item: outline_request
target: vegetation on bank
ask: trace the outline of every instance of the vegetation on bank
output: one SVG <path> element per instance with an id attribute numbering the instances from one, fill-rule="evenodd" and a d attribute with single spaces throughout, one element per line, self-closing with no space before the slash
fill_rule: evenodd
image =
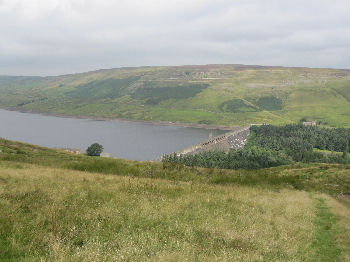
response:
<path id="1" fill-rule="evenodd" d="M 110 69 L 78 74 L 50 77 L 16 77 L 0 76 L 0 107 L 26 111 L 76 116 L 117 118 L 156 121 L 156 120 L 210 125 L 241 126 L 252 123 L 263 124 L 279 124 L 297 123 L 301 118 L 326 122 L 329 126 L 342 127 L 350 127 L 349 107 L 350 99 L 350 74 L 349 70 L 274 67 L 231 65 L 209 65 L 205 66 L 149 67 Z"/>
<path id="2" fill-rule="evenodd" d="M 330 196 L 341 197 L 350 192 L 350 166 L 338 164 L 296 164 L 256 170 L 231 170 L 198 168 L 172 163 L 139 162 L 79 155 L 22 143 L 0 139 L 0 261 L 170 261 L 347 261 L 350 257 L 350 205 L 346 200 L 336 199 Z"/>
<path id="3" fill-rule="evenodd" d="M 285 153 L 259 147 L 255 147 L 251 147 L 242 149 L 232 149 L 227 153 L 220 151 L 205 151 L 194 154 L 178 155 L 175 153 L 163 156 L 161 161 L 164 163 L 174 163 L 183 164 L 187 166 L 196 166 L 208 168 L 237 169 L 256 169 L 265 168 L 289 164 L 293 163 L 292 162 L 291 158 L 287 155 Z"/>
<path id="4" fill-rule="evenodd" d="M 103 146 L 97 143 L 94 143 L 88 147 L 86 151 L 86 154 L 89 156 L 100 156 L 103 151 Z"/>
<path id="5" fill-rule="evenodd" d="M 348 174 L 350 169 L 350 165 L 338 164 L 318 164 L 294 163 L 290 165 L 271 168 L 253 170 L 245 169 L 233 170 L 193 167 L 188 167 L 182 164 L 163 162 L 165 163 L 151 162 L 129 161 L 128 160 L 96 157 L 89 157 L 85 155 L 77 155 L 58 150 L 51 149 L 4 139 L 0 139 L 0 161 L 4 162 L 13 167 L 21 163 L 38 165 L 48 167 L 88 172 L 92 173 L 111 174 L 121 176 L 129 176 L 141 178 L 163 179 L 175 181 L 203 183 L 215 185 L 226 185 L 237 184 L 247 186 L 263 186 L 271 189 L 280 188 L 293 188 L 301 190 L 314 191 L 336 195 L 350 192 L 350 178 Z"/>
<path id="6" fill-rule="evenodd" d="M 246 144 L 243 149 L 231 149 L 229 153 L 217 151 L 208 151 L 195 154 L 180 155 L 174 154 L 163 156 L 162 161 L 166 163 L 178 163 L 190 166 L 199 166 L 209 168 L 215 168 L 238 169 L 242 168 L 251 169 L 255 169 L 271 167 L 295 163 L 295 162 L 312 163 L 338 163 L 345 164 L 350 163 L 349 151 L 350 137 L 350 129 L 338 128 L 322 128 L 314 126 L 305 126 L 301 124 L 292 124 L 284 126 L 275 126 L 269 125 L 251 126 L 250 131 L 250 135 Z"/>

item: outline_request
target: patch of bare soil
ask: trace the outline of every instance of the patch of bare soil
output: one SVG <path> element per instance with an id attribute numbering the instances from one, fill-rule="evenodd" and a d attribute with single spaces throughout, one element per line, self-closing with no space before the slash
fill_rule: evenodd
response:
<path id="1" fill-rule="evenodd" d="M 350 201 L 350 193 L 341 193 L 340 195 L 339 193 L 339 198 L 344 199 Z"/>

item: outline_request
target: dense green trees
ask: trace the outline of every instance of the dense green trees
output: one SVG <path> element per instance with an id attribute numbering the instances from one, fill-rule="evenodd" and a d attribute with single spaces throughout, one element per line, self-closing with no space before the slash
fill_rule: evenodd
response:
<path id="1" fill-rule="evenodd" d="M 87 155 L 90 156 L 100 156 L 100 155 L 103 151 L 103 146 L 97 143 L 94 143 L 88 147 L 86 151 Z"/>
<path id="2" fill-rule="evenodd" d="M 343 158 L 346 159 L 347 157 L 347 155 L 349 151 L 349 141 L 348 141 L 345 146 L 343 152 Z"/>
<path id="3" fill-rule="evenodd" d="M 251 169 L 255 169 L 282 165 L 291 163 L 292 159 L 282 152 L 266 149 L 259 147 L 252 147 L 244 149 L 236 150 L 232 150 L 228 153 L 221 151 L 210 151 L 202 152 L 198 154 L 194 155 L 182 155 L 178 156 L 175 154 L 163 156 L 163 162 L 170 163 L 180 163 L 189 166 L 199 166 L 209 168 L 214 168 L 237 169 L 242 168 Z"/>
<path id="4" fill-rule="evenodd" d="M 292 124 L 284 126 L 274 126 L 270 125 L 252 126 L 250 129 L 251 132 L 247 143 L 243 149 L 233 150 L 228 153 L 217 151 L 212 151 L 204 152 L 194 155 L 167 155 L 163 157 L 163 162 L 172 163 L 180 163 L 189 166 L 200 166 L 210 168 L 222 168 L 233 169 L 244 168 L 253 169 L 277 166 L 294 162 L 314 162 L 337 163 L 348 163 L 349 159 L 347 155 L 349 151 L 350 137 L 350 129 L 338 128 L 321 128 L 313 126 L 305 126 L 301 124 Z M 315 151 L 315 149 L 323 150 L 326 152 Z M 344 153 L 331 153 L 335 151 Z"/>
<path id="5" fill-rule="evenodd" d="M 255 126 L 251 126 L 251 134 L 247 146 L 254 145 L 279 151 L 283 150 L 296 161 L 310 162 L 315 159 L 319 159 L 320 157 L 317 152 L 312 151 L 314 148 L 318 149 L 338 152 L 349 151 L 347 147 L 350 140 L 350 129 L 338 128 L 322 128 L 314 126 L 305 126 L 301 124 L 290 124 L 292 125 L 280 126 L 282 127 L 269 125 Z M 327 163 L 327 158 L 323 160 Z"/>

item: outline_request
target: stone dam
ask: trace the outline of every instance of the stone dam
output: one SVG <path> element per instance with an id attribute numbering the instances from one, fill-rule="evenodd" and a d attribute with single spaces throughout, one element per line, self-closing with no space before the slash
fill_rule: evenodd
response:
<path id="1" fill-rule="evenodd" d="M 199 153 L 205 151 L 214 150 L 218 150 L 227 152 L 231 149 L 235 149 L 242 148 L 245 144 L 249 135 L 250 131 L 250 126 L 246 127 L 238 128 L 232 131 L 216 137 L 209 139 L 209 140 L 176 152 L 175 153 L 179 155 L 194 154 Z"/>
<path id="2" fill-rule="evenodd" d="M 227 133 L 211 138 L 207 141 L 194 145 L 179 151 L 175 152 L 177 155 L 196 154 L 205 151 L 215 150 L 219 150 L 227 152 L 231 149 L 235 149 L 242 148 L 245 144 L 248 138 L 250 131 L 250 126 L 246 126 L 248 127 L 243 127 L 233 128 L 233 130 Z M 161 157 L 155 160 L 156 161 L 161 161 Z"/>

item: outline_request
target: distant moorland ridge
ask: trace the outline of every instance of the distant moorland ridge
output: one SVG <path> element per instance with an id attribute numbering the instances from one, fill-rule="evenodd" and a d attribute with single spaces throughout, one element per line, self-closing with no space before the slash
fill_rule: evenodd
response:
<path id="1" fill-rule="evenodd" d="M 340 127 L 350 127 L 350 70 L 256 66 L 234 65 L 197 65 L 192 66 L 150 67 L 123 68 L 100 70 L 84 73 L 47 77 L 0 76 L 0 107 L 24 111 L 84 117 L 101 117 L 134 120 L 163 121 L 226 126 L 268 123 L 273 124 L 282 124 L 298 122 L 302 119 L 321 122 L 326 125 Z"/>

